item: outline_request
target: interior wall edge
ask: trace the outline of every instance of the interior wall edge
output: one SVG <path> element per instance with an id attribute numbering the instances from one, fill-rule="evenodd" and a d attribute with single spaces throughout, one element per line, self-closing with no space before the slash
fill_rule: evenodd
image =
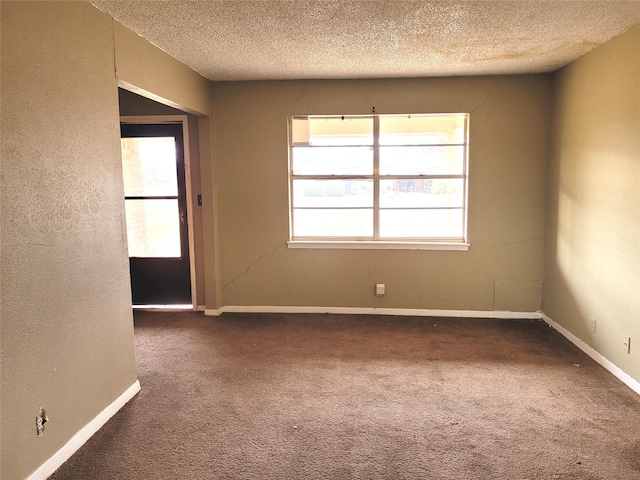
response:
<path id="1" fill-rule="evenodd" d="M 170 98 L 159 95 L 149 90 L 137 86 L 122 79 L 117 79 L 117 86 L 122 89 L 158 103 L 196 116 L 204 114 L 187 106 L 172 100 Z"/>
<path id="2" fill-rule="evenodd" d="M 168 54 L 113 18 L 113 43 L 115 76 L 120 87 L 169 106 L 183 110 L 195 115 L 211 115 L 211 94 L 210 81 L 181 62 Z"/>

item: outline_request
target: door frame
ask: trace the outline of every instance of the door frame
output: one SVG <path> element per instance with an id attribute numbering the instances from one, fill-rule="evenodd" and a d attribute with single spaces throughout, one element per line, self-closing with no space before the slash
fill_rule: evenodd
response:
<path id="1" fill-rule="evenodd" d="M 129 124 L 182 124 L 184 159 L 186 198 L 187 218 L 187 227 L 191 291 L 191 302 L 193 311 L 197 309 L 196 269 L 195 258 L 194 208 L 192 194 L 191 162 L 189 128 L 187 115 L 151 115 L 147 116 L 120 116 L 120 123 Z"/>

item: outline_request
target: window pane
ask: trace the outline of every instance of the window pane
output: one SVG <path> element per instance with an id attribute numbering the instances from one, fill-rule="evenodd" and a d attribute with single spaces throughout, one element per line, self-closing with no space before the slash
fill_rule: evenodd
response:
<path id="1" fill-rule="evenodd" d="M 373 207 L 373 180 L 293 180 L 293 207 L 299 207 Z"/>
<path id="2" fill-rule="evenodd" d="M 290 173 L 291 177 L 292 237 L 300 239 L 307 238 L 330 239 L 431 240 L 458 241 L 464 239 L 466 216 L 468 125 L 469 114 L 446 114 L 374 115 L 367 117 L 330 115 L 293 117 L 291 123 Z M 374 126 L 379 136 L 374 139 Z"/>
<path id="3" fill-rule="evenodd" d="M 138 138 L 121 138 L 125 196 L 177 196 L 178 189 L 177 185 L 176 154 L 175 139 L 171 137 L 142 137 Z"/>
<path id="4" fill-rule="evenodd" d="M 459 146 L 447 147 L 443 146 L 389 146 L 380 148 L 380 175 L 460 175 L 464 173 L 465 157 L 465 146 Z"/>
<path id="5" fill-rule="evenodd" d="M 429 145 L 440 144 L 462 144 L 465 140 L 465 124 L 466 114 L 452 114 L 448 115 L 392 115 L 380 116 L 380 145 L 408 145 L 425 144 Z"/>
<path id="6" fill-rule="evenodd" d="M 181 257 L 179 213 L 177 200 L 151 199 L 153 200 L 125 200 L 127 227 L 128 248 L 130 257 L 173 258 Z"/>
<path id="7" fill-rule="evenodd" d="M 380 180 L 380 206 L 385 208 L 464 207 L 464 179 L 404 179 L 402 180 Z"/>
<path id="8" fill-rule="evenodd" d="M 373 147 L 368 146 L 364 147 L 292 147 L 292 171 L 293 175 L 373 175 Z"/>
<path id="9" fill-rule="evenodd" d="M 442 238 L 463 239 L 463 209 L 452 209 L 450 210 L 380 210 L 380 236 L 386 238 Z"/>
<path id="10" fill-rule="evenodd" d="M 294 237 L 372 237 L 373 233 L 373 209 L 343 209 L 339 210 L 323 209 L 294 209 L 293 215 L 294 219 L 294 229 L 293 233 Z"/>
<path id="11" fill-rule="evenodd" d="M 296 145 L 312 145 L 316 146 L 329 145 L 373 145 L 373 117 L 341 117 L 322 117 L 294 118 L 292 122 L 292 142 Z"/>

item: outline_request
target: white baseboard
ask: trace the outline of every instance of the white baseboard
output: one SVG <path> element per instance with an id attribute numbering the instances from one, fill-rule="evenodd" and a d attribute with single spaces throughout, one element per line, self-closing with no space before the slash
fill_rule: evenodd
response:
<path id="1" fill-rule="evenodd" d="M 50 476 L 81 447 L 116 413 L 132 398 L 140 391 L 140 382 L 137 380 L 129 387 L 113 402 L 92 420 L 77 432 L 73 436 L 67 443 L 25 480 L 44 480 Z"/>
<path id="2" fill-rule="evenodd" d="M 303 306 L 224 306 L 217 309 L 205 309 L 205 315 L 218 316 L 225 312 L 246 313 L 319 313 L 342 314 L 360 314 L 406 316 L 443 317 L 509 319 L 541 319 L 541 312 L 482 311 L 468 310 L 445 310 L 423 309 L 383 308 L 367 307 L 325 307 Z"/>
<path id="3" fill-rule="evenodd" d="M 640 383 L 633 378 L 594 349 L 588 345 L 548 316 L 543 313 L 541 315 L 542 319 L 599 364 L 624 383 L 636 393 L 640 395 Z"/>

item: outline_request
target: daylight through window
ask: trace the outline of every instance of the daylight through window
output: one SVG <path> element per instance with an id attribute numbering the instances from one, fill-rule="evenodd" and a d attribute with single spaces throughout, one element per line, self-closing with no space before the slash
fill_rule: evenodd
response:
<path id="1" fill-rule="evenodd" d="M 414 114 L 408 115 L 334 116 L 293 116 L 290 125 L 290 175 L 291 241 L 440 242 L 462 243 L 466 241 L 468 130 L 468 114 Z"/>

